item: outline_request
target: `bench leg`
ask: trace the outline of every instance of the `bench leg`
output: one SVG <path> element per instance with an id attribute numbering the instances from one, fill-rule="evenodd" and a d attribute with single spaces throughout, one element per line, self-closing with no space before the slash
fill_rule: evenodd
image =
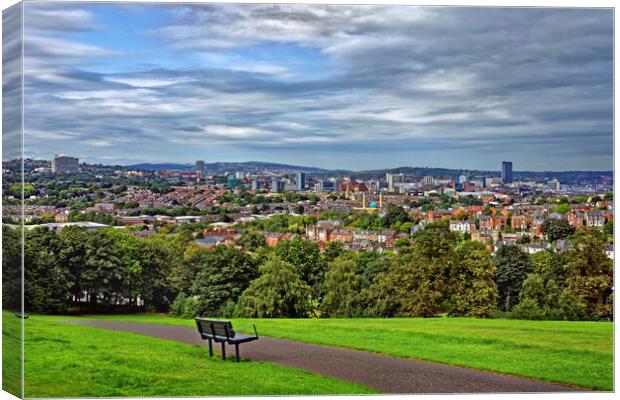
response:
<path id="1" fill-rule="evenodd" d="M 209 352 L 210 356 L 213 356 L 212 344 L 212 340 L 210 339 L 208 339 L 209 347 Z"/>
<path id="2" fill-rule="evenodd" d="M 222 352 L 222 356 L 223 360 L 226 360 L 226 357 L 225 344 L 223 341 L 221 344 Z"/>
<path id="3" fill-rule="evenodd" d="M 237 344 L 239 343 L 235 344 L 236 358 L 236 362 L 239 362 L 240 361 L 239 352 L 239 344 Z"/>

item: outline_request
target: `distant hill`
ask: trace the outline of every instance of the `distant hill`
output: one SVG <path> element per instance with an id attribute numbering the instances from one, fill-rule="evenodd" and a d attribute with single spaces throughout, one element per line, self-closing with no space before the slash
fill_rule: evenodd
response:
<path id="1" fill-rule="evenodd" d="M 313 167 L 273 163 L 252 161 L 246 162 L 225 162 L 205 163 L 205 171 L 209 173 L 219 173 L 241 171 L 247 172 L 258 171 L 267 169 L 278 170 L 301 171 L 309 173 L 313 173 L 330 172 L 324 169 Z M 140 170 L 153 171 L 162 170 L 193 171 L 196 165 L 192 164 L 161 163 L 142 163 L 125 166 L 129 168 Z"/>
<path id="2" fill-rule="evenodd" d="M 189 164 L 164 163 L 140 163 L 138 164 L 128 165 L 124 167 L 126 168 L 140 170 L 148 171 L 169 170 L 187 171 L 188 170 L 193 169 L 193 165 Z"/>

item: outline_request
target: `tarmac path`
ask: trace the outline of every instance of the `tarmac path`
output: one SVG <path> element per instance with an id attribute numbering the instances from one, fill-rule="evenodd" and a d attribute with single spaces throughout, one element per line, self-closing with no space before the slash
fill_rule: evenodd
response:
<path id="1" fill-rule="evenodd" d="M 465 368 L 450 366 L 431 362 L 408 359 L 349 349 L 302 343 L 291 340 L 261 337 L 256 341 L 240 344 L 241 359 L 269 362 L 351 382 L 375 389 L 383 393 L 396 394 L 440 393 L 470 393 L 561 392 L 578 391 L 583 389 L 571 386 L 544 382 L 536 380 Z M 201 340 L 196 328 L 169 325 L 87 320 L 81 321 L 66 321 L 88 326 L 127 332 L 180 342 L 192 345 L 207 346 L 207 341 Z M 227 346 L 226 353 L 229 358 L 234 359 L 234 346 Z M 214 343 L 214 349 L 217 353 L 221 346 Z"/>

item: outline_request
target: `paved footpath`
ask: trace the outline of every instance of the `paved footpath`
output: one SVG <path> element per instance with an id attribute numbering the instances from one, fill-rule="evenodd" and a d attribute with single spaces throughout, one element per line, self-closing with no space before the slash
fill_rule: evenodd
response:
<path id="1" fill-rule="evenodd" d="M 563 392 L 581 390 L 574 387 L 465 368 L 456 367 L 430 362 L 399 358 L 356 350 L 302 343 L 289 340 L 261 337 L 258 341 L 240 344 L 240 352 L 243 359 L 272 362 L 281 365 L 336 378 L 379 390 L 384 393 L 400 394 L 409 393 L 472 393 L 495 392 L 505 393 L 520 392 Z M 181 342 L 193 345 L 207 345 L 206 341 L 201 340 L 195 328 L 158 324 L 84 320 L 70 322 L 95 327 L 128 332 Z M 226 352 L 234 360 L 234 347 L 227 347 Z M 213 347 L 216 352 L 219 348 L 219 344 Z"/>

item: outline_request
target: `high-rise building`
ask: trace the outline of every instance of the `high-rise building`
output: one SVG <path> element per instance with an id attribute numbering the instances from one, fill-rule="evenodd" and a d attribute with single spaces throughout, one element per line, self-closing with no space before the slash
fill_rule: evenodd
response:
<path id="1" fill-rule="evenodd" d="M 388 186 L 388 191 L 390 192 L 394 192 L 397 190 L 396 187 L 398 183 L 403 183 L 404 181 L 404 175 L 402 174 L 394 174 L 386 173 L 386 178 Z"/>
<path id="2" fill-rule="evenodd" d="M 504 161 L 502 161 L 502 169 L 501 171 L 502 183 L 506 184 L 508 183 L 512 183 L 513 181 L 513 167 L 512 162 Z"/>
<path id="3" fill-rule="evenodd" d="M 427 186 L 431 186 L 434 185 L 434 178 L 431 176 L 425 176 L 422 181 L 423 185 Z"/>
<path id="4" fill-rule="evenodd" d="M 276 178 L 273 178 L 271 182 L 271 192 L 273 192 L 275 193 L 283 191 L 285 187 L 285 182 L 281 181 Z"/>
<path id="5" fill-rule="evenodd" d="M 195 164 L 195 168 L 196 172 L 200 172 L 200 173 L 204 174 L 205 170 L 205 161 L 201 160 L 197 160 Z"/>
<path id="6" fill-rule="evenodd" d="M 296 174 L 296 190 L 299 191 L 303 191 L 304 189 L 305 177 L 305 173 L 301 171 L 297 171 Z"/>
<path id="7" fill-rule="evenodd" d="M 547 182 L 548 187 L 552 190 L 555 191 L 560 191 L 561 188 L 560 181 L 556 179 L 552 179 Z"/>
<path id="8" fill-rule="evenodd" d="M 61 156 L 55 155 L 51 162 L 52 173 L 60 174 L 63 173 L 75 173 L 79 172 L 79 162 L 78 158 L 65 156 Z"/>

